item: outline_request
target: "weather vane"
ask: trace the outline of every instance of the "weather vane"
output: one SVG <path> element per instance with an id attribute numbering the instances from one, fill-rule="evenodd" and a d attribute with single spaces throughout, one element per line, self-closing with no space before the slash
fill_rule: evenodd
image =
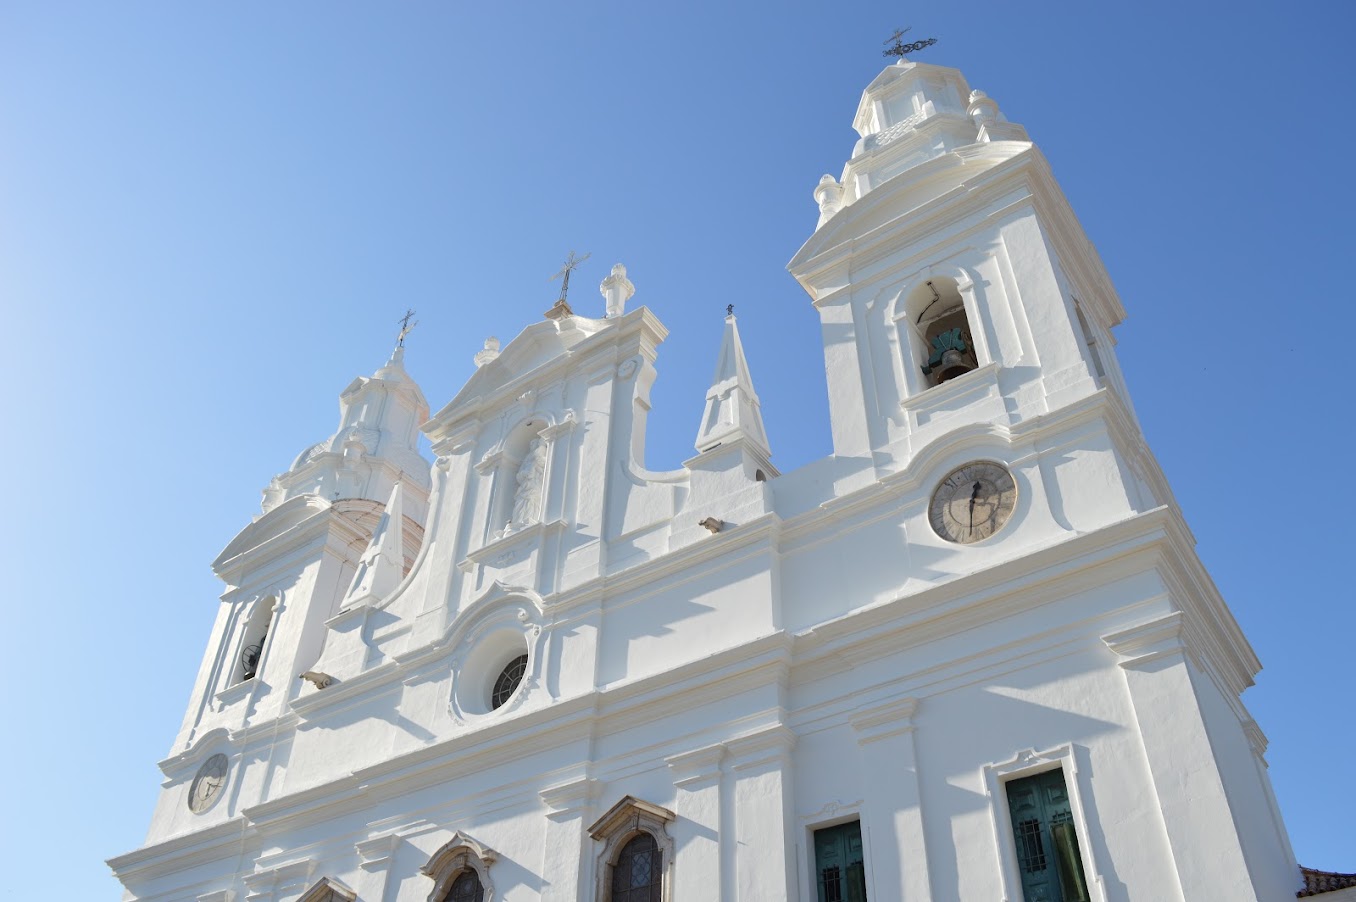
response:
<path id="1" fill-rule="evenodd" d="M 904 42 L 903 37 L 912 27 L 901 29 L 896 29 L 890 38 L 884 42 L 888 47 L 882 54 L 888 57 L 892 56 L 901 58 L 913 52 L 919 51 L 936 43 L 937 39 L 932 37 L 910 43 Z"/>
<path id="2" fill-rule="evenodd" d="M 410 322 L 416 313 L 413 309 L 407 308 L 405 315 L 400 319 L 401 328 L 398 335 L 397 348 L 403 348 L 405 337 L 418 325 L 418 321 Z"/>

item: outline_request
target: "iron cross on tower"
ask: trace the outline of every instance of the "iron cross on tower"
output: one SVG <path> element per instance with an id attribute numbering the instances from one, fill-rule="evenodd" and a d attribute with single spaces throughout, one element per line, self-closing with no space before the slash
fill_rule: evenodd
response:
<path id="1" fill-rule="evenodd" d="M 397 347 L 403 349 L 405 337 L 418 325 L 417 321 L 411 322 L 415 312 L 412 308 L 407 308 L 405 315 L 400 319 L 401 328 L 398 334 Z"/>
<path id="2" fill-rule="evenodd" d="M 896 29 L 892 36 L 884 42 L 889 48 L 882 52 L 884 56 L 891 56 L 903 58 L 907 54 L 921 50 L 936 43 L 936 38 L 929 38 L 909 43 L 903 41 L 903 37 L 912 27 L 902 29 Z"/>
<path id="3" fill-rule="evenodd" d="M 571 250 L 563 266 L 551 279 L 563 278 L 562 289 L 558 303 L 566 303 L 570 274 L 591 256 L 591 253 L 586 253 L 581 257 L 577 257 L 574 251 Z"/>

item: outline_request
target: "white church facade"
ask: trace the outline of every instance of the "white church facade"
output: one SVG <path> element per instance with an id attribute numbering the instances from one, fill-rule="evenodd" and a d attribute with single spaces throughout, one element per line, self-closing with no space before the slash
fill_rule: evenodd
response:
<path id="1" fill-rule="evenodd" d="M 603 315 L 592 319 L 560 304 L 502 348 L 489 341 L 466 388 L 433 415 L 397 350 L 387 364 L 343 391 L 339 431 L 303 453 L 265 489 L 262 513 L 213 562 L 226 590 L 143 848 L 109 861 L 130 899 L 145 902 L 710 902 L 840 902 L 1285 900 L 1306 889 L 1267 777 L 1264 736 L 1239 699 L 1261 666 L 1195 553 L 1193 539 L 1139 427 L 1111 347 L 1124 310 L 1101 263 L 1036 147 L 954 68 L 900 61 L 870 83 L 855 116 L 859 140 L 840 178 L 819 181 L 819 223 L 789 266 L 821 317 L 834 453 L 789 473 L 777 471 L 734 316 L 728 317 L 693 456 L 671 473 L 644 469 L 645 421 L 665 326 L 645 307 L 626 308 L 634 289 L 619 265 L 603 283 Z M 1332 901 L 1356 898 L 1334 874 Z"/>

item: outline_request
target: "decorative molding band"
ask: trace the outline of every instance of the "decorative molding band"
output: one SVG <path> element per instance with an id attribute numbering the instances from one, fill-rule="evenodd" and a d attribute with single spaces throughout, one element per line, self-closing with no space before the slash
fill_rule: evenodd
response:
<path id="1" fill-rule="evenodd" d="M 849 715 L 849 720 L 857 736 L 858 743 L 863 745 L 913 731 L 914 727 L 912 719 L 917 710 L 918 700 L 912 697 L 906 697 L 861 707 Z"/>
<path id="2" fill-rule="evenodd" d="M 309 883 L 311 877 L 317 866 L 316 860 L 308 858 L 245 875 L 243 879 L 246 887 L 245 902 L 271 902 L 279 891 L 286 890 L 296 885 Z"/>
<path id="3" fill-rule="evenodd" d="M 574 814 L 590 807 L 598 795 L 601 785 L 596 778 L 585 776 L 574 780 L 549 787 L 540 791 L 539 796 L 549 810 L 548 814 L 553 816 Z"/>
<path id="4" fill-rule="evenodd" d="M 1266 766 L 1265 753 L 1269 745 L 1269 741 L 1255 720 L 1248 718 L 1241 723 L 1243 731 L 1255 756 Z"/>
<path id="5" fill-rule="evenodd" d="M 359 866 L 365 871 L 378 871 L 388 866 L 392 860 L 401 842 L 401 837 L 393 832 L 367 839 L 356 843 L 354 847 L 359 857 Z"/>
<path id="6" fill-rule="evenodd" d="M 489 452 L 473 465 L 474 469 L 479 473 L 483 475 L 494 469 L 503 458 L 503 454 L 502 449 L 497 449 Z"/>
<path id="7" fill-rule="evenodd" d="M 843 815 L 860 813 L 865 799 L 859 799 L 852 802 L 844 802 L 840 800 L 833 800 L 828 802 L 816 812 L 799 814 L 800 820 L 804 822 L 821 822 L 833 819 Z"/>
<path id="8" fill-rule="evenodd" d="M 333 878 L 327 877 L 322 877 L 296 901 L 299 902 L 356 902 L 357 896 L 355 892 L 343 883 Z"/>
<path id="9" fill-rule="evenodd" d="M 626 795 L 593 824 L 588 829 L 589 835 L 595 840 L 603 840 L 616 832 L 618 828 L 626 822 L 634 819 L 638 822 L 651 821 L 661 824 L 672 823 L 676 818 L 676 814 L 669 809 Z"/>
<path id="10" fill-rule="evenodd" d="M 691 790 L 699 788 L 702 784 L 718 780 L 721 773 L 721 764 L 728 752 L 723 744 L 715 744 L 666 757 L 665 762 L 673 773 L 675 786 Z"/>
<path id="11" fill-rule="evenodd" d="M 797 734 L 783 723 L 776 723 L 750 734 L 730 740 L 726 744 L 734 770 L 746 770 L 772 760 L 784 762 L 797 741 Z"/>
<path id="12" fill-rule="evenodd" d="M 1186 622 L 1182 612 L 1178 611 L 1124 630 L 1102 635 L 1102 641 L 1120 658 L 1119 665 L 1126 669 L 1139 669 L 1161 659 L 1185 654 L 1188 650 Z"/>

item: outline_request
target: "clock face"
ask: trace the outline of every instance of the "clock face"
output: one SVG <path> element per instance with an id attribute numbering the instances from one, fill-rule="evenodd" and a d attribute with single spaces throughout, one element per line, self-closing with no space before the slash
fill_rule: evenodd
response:
<path id="1" fill-rule="evenodd" d="M 188 807 L 194 813 L 201 813 L 210 808 L 220 794 L 225 784 L 228 770 L 228 762 L 225 755 L 219 753 L 212 756 L 200 767 L 190 787 L 188 799 Z"/>
<path id="2" fill-rule="evenodd" d="M 1017 496 L 1016 484 L 1005 467 L 994 462 L 978 461 L 961 466 L 946 476 L 934 491 L 929 511 L 931 525 L 938 535 L 951 542 L 969 544 L 988 538 L 1001 529 L 1009 519 L 1015 507 Z"/>

